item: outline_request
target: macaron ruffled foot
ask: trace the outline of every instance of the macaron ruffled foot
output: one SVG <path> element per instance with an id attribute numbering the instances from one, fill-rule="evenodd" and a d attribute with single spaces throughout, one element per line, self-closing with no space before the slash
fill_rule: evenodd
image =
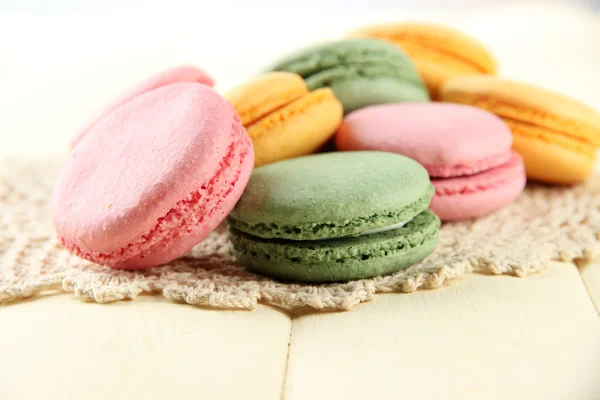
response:
<path id="1" fill-rule="evenodd" d="M 261 165 L 285 159 L 314 153 L 332 137 L 341 123 L 343 116 L 342 106 L 329 88 L 321 88 L 310 92 L 300 75 L 286 72 L 273 72 L 256 78 L 224 95 L 235 108 L 253 143 L 255 154 L 255 166 Z"/>
<path id="2" fill-rule="evenodd" d="M 165 86 L 140 94 L 97 121 L 71 151 L 59 175 L 52 194 L 52 212 L 57 233 L 63 246 L 75 254 L 90 261 L 120 268 L 136 269 L 160 265 L 181 256 L 201 241 L 223 221 L 240 197 L 251 173 L 254 159 L 251 143 L 237 115 L 229 103 L 208 86 L 197 83 L 179 83 Z"/>
<path id="3" fill-rule="evenodd" d="M 441 96 L 443 101 L 467 104 L 482 108 L 499 116 L 508 124 L 512 131 L 514 140 L 513 149 L 523 156 L 528 179 L 549 183 L 570 184 L 582 182 L 591 176 L 595 166 L 597 150 L 600 146 L 600 113 L 572 99 L 554 92 L 523 83 L 492 77 L 479 76 L 452 79 L 443 87 Z"/>
<path id="4" fill-rule="evenodd" d="M 336 137 L 337 149 L 348 151 L 367 150 L 386 151 L 404 155 L 421 163 L 427 169 L 436 193 L 431 202 L 431 209 L 444 221 L 458 220 L 483 216 L 503 207 L 518 197 L 524 188 L 526 180 L 523 162 L 520 156 L 511 150 L 512 138 L 508 126 L 500 119 L 491 113 L 469 106 L 438 103 L 405 103 L 375 106 L 356 111 L 346 117 Z"/>
<path id="5" fill-rule="evenodd" d="M 375 152 L 353 152 L 312 155 L 271 164 L 255 169 L 245 192 L 228 219 L 234 254 L 241 264 L 253 271 L 286 281 L 321 282 L 347 281 L 392 273 L 417 263 L 431 253 L 437 245 L 440 220 L 434 213 L 427 209 L 434 191 L 424 168 L 414 161 L 396 154 Z"/>

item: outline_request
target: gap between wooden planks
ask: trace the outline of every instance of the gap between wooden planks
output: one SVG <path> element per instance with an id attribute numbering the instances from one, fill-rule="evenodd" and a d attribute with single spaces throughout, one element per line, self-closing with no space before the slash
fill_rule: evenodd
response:
<path id="1" fill-rule="evenodd" d="M 418 292 L 408 295 L 384 295 L 348 313 L 302 315 L 295 318 L 292 328 L 292 341 L 284 399 L 288 400 L 311 399 L 343 399 L 388 398 L 464 400 L 473 399 L 565 399 L 594 400 L 600 398 L 600 384 L 596 375 L 600 368 L 600 320 L 574 264 L 553 263 L 545 273 L 525 278 L 472 274 L 439 290 Z"/>
<path id="2" fill-rule="evenodd" d="M 375 300 L 348 312 L 295 315 L 294 319 L 282 312 L 262 305 L 254 312 L 204 310 L 151 297 L 110 305 L 86 304 L 62 294 L 0 308 L 0 400 L 41 398 L 98 399 L 189 397 L 230 399 L 351 399 L 403 397 L 415 399 L 443 398 L 448 399 L 553 399 L 572 398 L 593 400 L 598 381 L 592 374 L 600 369 L 600 321 L 575 265 L 554 263 L 545 274 L 524 278 L 472 274 L 439 290 L 376 296 Z"/>
<path id="3" fill-rule="evenodd" d="M 581 274 L 581 276 L 588 292 L 599 314 L 600 314 L 600 256 L 596 260 L 592 261 L 584 262 L 580 262 L 577 264 Z"/>

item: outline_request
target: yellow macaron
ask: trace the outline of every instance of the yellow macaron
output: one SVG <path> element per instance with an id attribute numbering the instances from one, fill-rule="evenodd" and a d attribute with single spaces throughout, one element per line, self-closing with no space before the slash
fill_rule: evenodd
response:
<path id="1" fill-rule="evenodd" d="M 361 29 L 350 34 L 351 37 L 368 37 L 382 39 L 393 43 L 405 50 L 411 58 L 428 87 L 433 100 L 439 100 L 439 87 L 452 77 L 482 74 L 494 74 L 496 70 L 496 64 L 492 56 L 485 47 L 472 37 L 450 28 L 433 24 L 419 23 L 397 23 L 377 25 Z"/>
<path id="2" fill-rule="evenodd" d="M 341 123 L 343 116 L 343 109 L 341 104 L 335 97 L 331 89 L 323 88 L 310 92 L 301 76 L 287 72 L 272 72 L 258 77 L 232 90 L 224 96 L 235 108 L 254 145 L 256 166 L 312 153 L 322 147 L 335 132 Z"/>
<path id="3" fill-rule="evenodd" d="M 487 110 L 501 117 L 510 127 L 513 133 L 513 148 L 523 156 L 528 178 L 542 182 L 567 184 L 582 182 L 593 173 L 597 149 L 600 145 L 600 114 L 592 109 L 572 99 L 550 91 L 526 84 L 490 76 L 475 76 L 452 79 L 441 88 L 441 100 L 446 101 L 473 105 Z"/>

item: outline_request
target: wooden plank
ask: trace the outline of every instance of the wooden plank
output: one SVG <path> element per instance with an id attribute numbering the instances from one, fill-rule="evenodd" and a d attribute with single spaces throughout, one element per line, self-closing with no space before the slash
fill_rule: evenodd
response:
<path id="1" fill-rule="evenodd" d="M 464 400 L 473 399 L 595 399 L 599 390 L 597 374 L 600 368 L 600 321 L 574 265 L 554 263 L 546 273 L 526 278 L 472 274 L 439 290 L 381 296 L 351 312 L 300 316 L 293 319 L 290 355 L 285 400 L 324 399 L 368 399 L 387 398 Z"/>
<path id="2" fill-rule="evenodd" d="M 578 266 L 583 280 L 589 294 L 591 298 L 594 303 L 599 314 L 600 314 L 600 256 L 596 260 L 579 263 Z"/>
<path id="3" fill-rule="evenodd" d="M 254 312 L 208 310 L 143 296 L 135 301 L 108 305 L 86 304 L 67 296 L 61 295 L 0 308 L 0 400 L 56 399 L 177 399 L 188 398 L 219 399 L 280 399 L 287 355 L 291 322 L 289 316 L 272 308 L 261 306 Z"/>

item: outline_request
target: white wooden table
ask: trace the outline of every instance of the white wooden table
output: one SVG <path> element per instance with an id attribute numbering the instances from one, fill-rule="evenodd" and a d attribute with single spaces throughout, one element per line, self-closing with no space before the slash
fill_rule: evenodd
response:
<path id="1" fill-rule="evenodd" d="M 262 305 L 255 312 L 218 311 L 177 304 L 153 296 L 109 305 L 81 302 L 68 295 L 48 296 L 0 308 L 0 399 L 140 399 L 195 398 L 285 400 L 392 398 L 423 399 L 600 399 L 600 261 L 583 265 L 553 263 L 545 273 L 525 278 L 471 274 L 434 291 L 381 295 L 349 312 L 293 315 Z M 0 111 L 0 148 L 3 153 L 16 153 L 27 158 L 63 152 L 69 137 L 89 112 L 103 104 L 127 84 L 162 67 L 184 62 L 199 64 L 215 74 L 222 90 L 235 85 L 273 56 L 308 40 L 339 35 L 369 19 L 394 19 L 389 15 L 346 13 L 331 24 L 332 13 L 314 17 L 321 30 L 306 30 L 301 12 L 292 20 L 284 20 L 266 12 L 249 22 L 246 14 L 229 16 L 229 24 L 248 34 L 225 34 L 217 41 L 207 33 L 223 31 L 218 14 L 199 23 L 191 15 L 183 15 L 162 25 L 154 25 L 158 16 L 139 18 L 135 29 L 127 30 L 127 20 L 81 19 L 71 16 L 40 17 L 0 15 Z M 499 8 L 462 14 L 437 14 L 432 18 L 455 24 L 485 40 L 499 57 L 504 74 L 563 91 L 600 109 L 597 75 L 600 65 L 600 18 L 564 8 Z M 272 29 L 250 29 L 270 21 Z M 536 15 L 533 22 L 522 15 Z"/>

